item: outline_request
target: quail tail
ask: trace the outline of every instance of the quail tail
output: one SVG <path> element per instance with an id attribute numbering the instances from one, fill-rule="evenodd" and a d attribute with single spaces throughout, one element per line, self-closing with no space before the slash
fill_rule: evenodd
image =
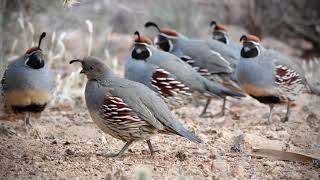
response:
<path id="1" fill-rule="evenodd" d="M 230 96 L 235 97 L 245 97 L 245 95 L 241 93 L 233 91 L 229 89 L 218 83 L 212 82 L 214 81 L 210 81 L 206 79 L 204 80 L 206 81 L 204 81 L 208 91 L 214 95 L 216 95 L 220 97 Z"/>
<path id="2" fill-rule="evenodd" d="M 314 94 L 318 96 L 320 96 L 320 87 L 312 86 L 314 85 L 309 85 L 310 90 L 312 94 Z"/>
<path id="3" fill-rule="evenodd" d="M 198 143 L 199 144 L 203 142 L 203 141 L 194 134 L 185 128 L 181 125 L 178 126 L 180 127 L 175 128 L 174 133 L 178 134 L 178 135 L 182 136 L 195 143 Z"/>

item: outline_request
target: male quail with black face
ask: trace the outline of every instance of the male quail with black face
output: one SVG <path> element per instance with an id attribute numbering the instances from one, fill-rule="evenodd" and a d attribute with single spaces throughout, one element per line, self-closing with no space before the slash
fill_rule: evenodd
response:
<path id="1" fill-rule="evenodd" d="M 211 40 L 212 41 L 207 40 L 191 39 L 179 33 L 172 29 L 166 28 L 159 28 L 155 23 L 151 22 L 147 22 L 145 25 L 146 28 L 150 27 L 154 27 L 158 30 L 159 34 L 155 38 L 155 44 L 161 49 L 167 52 L 169 52 L 179 57 L 183 60 L 188 63 L 196 70 L 202 75 L 214 81 L 221 83 L 225 86 L 235 91 L 242 92 L 233 78 L 232 80 L 232 75 L 234 71 L 234 68 L 237 57 L 236 57 L 228 50 L 229 48 L 224 44 L 220 42 Z M 201 114 L 204 115 L 206 111 L 211 100 L 211 98 L 209 98 L 206 105 Z M 224 100 L 221 113 L 218 114 L 224 115 L 225 109 L 225 97 Z"/>
<path id="2" fill-rule="evenodd" d="M 218 23 L 215 21 L 211 21 L 210 26 L 212 29 L 212 39 L 215 40 L 219 41 L 227 45 L 231 51 L 233 51 L 236 56 L 240 58 L 240 54 L 241 46 L 236 43 L 230 39 L 230 37 L 228 33 L 228 30 L 226 26 L 220 23 Z"/>
<path id="3" fill-rule="evenodd" d="M 30 115 L 39 115 L 43 111 L 47 104 L 50 99 L 54 84 L 54 76 L 52 72 L 45 62 L 42 49 L 40 47 L 42 39 L 47 35 L 44 31 L 40 37 L 39 41 L 38 46 L 30 48 L 24 55 L 13 61 L 9 64 L 4 73 L 3 78 L 1 82 L 3 91 L 3 96 L 5 107 L 7 112 L 11 112 L 25 115 L 25 125 L 31 127 L 30 120 Z"/>
<path id="4" fill-rule="evenodd" d="M 231 91 L 224 87 L 220 84 L 210 81 L 202 76 L 186 63 L 174 55 L 157 49 L 153 47 L 149 38 L 145 36 L 140 36 L 139 32 L 135 32 L 135 41 L 131 56 L 125 66 L 125 78 L 142 83 L 160 94 L 167 99 L 173 98 L 173 101 L 186 99 L 180 96 L 186 96 L 191 95 L 191 92 L 197 92 L 205 96 L 217 96 L 221 97 L 230 96 L 242 96 L 242 94 Z"/>
<path id="5" fill-rule="evenodd" d="M 244 43 L 241 52 L 241 58 L 236 70 L 236 75 L 242 89 L 260 102 L 269 105 L 270 111 L 268 121 L 270 123 L 273 108 L 275 104 L 287 103 L 287 112 L 284 121 L 289 120 L 290 108 L 290 104 L 301 94 L 305 92 L 319 94 L 319 90 L 312 87 L 307 81 L 304 75 L 304 73 L 301 67 L 293 62 L 290 58 L 274 50 L 265 49 L 260 43 L 260 39 L 258 37 L 251 35 L 243 35 L 240 40 Z"/>
<path id="6" fill-rule="evenodd" d="M 104 132 L 127 143 L 125 144 L 119 153 L 107 155 L 110 156 L 121 156 L 132 142 L 142 140 L 146 140 L 148 144 L 151 154 L 155 154 L 150 141 L 151 136 L 158 133 L 175 134 L 186 138 L 196 143 L 201 143 L 201 140 L 182 126 L 175 118 L 170 111 L 167 105 L 159 95 L 144 85 L 140 83 L 117 77 L 111 70 L 98 59 L 91 57 L 86 57 L 82 59 L 70 61 L 70 64 L 76 62 L 80 62 L 82 66 L 82 71 L 88 78 L 85 91 L 85 98 L 88 109 L 92 119 Z"/>

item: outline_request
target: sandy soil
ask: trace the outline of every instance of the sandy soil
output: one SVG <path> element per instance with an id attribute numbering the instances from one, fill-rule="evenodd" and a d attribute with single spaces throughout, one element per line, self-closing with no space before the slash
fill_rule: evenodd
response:
<path id="1" fill-rule="evenodd" d="M 303 153 L 320 157 L 320 139 L 319 135 L 320 125 L 320 99 L 313 96 L 305 95 L 298 100 L 294 108 L 290 121 L 284 123 L 280 121 L 285 112 L 286 107 L 276 106 L 272 124 L 268 125 L 264 124 L 268 111 L 268 107 L 257 102 L 249 97 L 242 100 L 230 99 L 227 104 L 228 112 L 225 117 L 217 118 L 198 118 L 198 114 L 202 108 L 194 103 L 175 111 L 180 120 L 206 142 L 198 145 L 180 137 L 164 135 L 153 136 L 152 141 L 155 149 L 160 151 L 151 158 L 146 142 L 140 142 L 134 143 L 122 158 L 105 158 L 102 154 L 119 150 L 125 144 L 100 131 L 91 120 L 84 106 L 75 108 L 49 107 L 40 119 L 32 122 L 34 126 L 41 134 L 42 140 L 37 139 L 32 132 L 25 132 L 22 121 L 10 122 L 1 120 L 0 141 L 0 177 L 4 179 L 58 179 L 62 178 L 89 179 L 133 179 L 140 172 L 144 172 L 154 179 L 193 179 L 320 179 L 320 169 L 311 163 L 304 163 L 289 161 L 283 161 L 253 156 L 251 152 L 252 148 L 269 148 Z M 210 107 L 212 113 L 218 112 L 221 101 L 214 101 Z"/>

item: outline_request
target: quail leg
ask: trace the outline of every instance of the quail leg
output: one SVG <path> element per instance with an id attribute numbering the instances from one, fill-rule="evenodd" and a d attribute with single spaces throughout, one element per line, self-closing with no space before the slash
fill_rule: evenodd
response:
<path id="1" fill-rule="evenodd" d="M 31 115 L 30 113 L 27 113 L 25 116 L 24 122 L 25 130 L 29 133 L 37 138 L 42 139 L 38 130 L 32 126 L 31 121 L 30 123 Z"/>
<path id="2" fill-rule="evenodd" d="M 27 113 L 25 116 L 24 123 L 26 131 L 29 131 L 27 130 L 32 128 L 31 122 L 30 124 L 30 120 L 31 116 L 30 118 L 30 113 Z"/>
<path id="3" fill-rule="evenodd" d="M 159 151 L 156 150 L 155 151 L 152 145 L 150 140 L 147 140 L 147 143 L 152 157 L 153 156 L 154 156 L 155 153 Z"/>
<path id="4" fill-rule="evenodd" d="M 286 122 L 290 119 L 289 118 L 291 111 L 290 106 L 290 102 L 288 102 L 287 105 L 287 111 L 285 117 L 281 119 L 281 122 Z"/>
<path id="5" fill-rule="evenodd" d="M 265 123 L 267 124 L 271 124 L 271 123 L 273 112 L 274 105 L 272 104 L 269 105 L 270 110 L 267 122 Z"/>
<path id="6" fill-rule="evenodd" d="M 226 97 L 223 98 L 223 103 L 221 107 L 222 107 L 221 111 L 216 114 L 213 115 L 207 112 L 206 112 L 210 103 L 211 103 L 211 98 L 208 99 L 206 104 L 202 112 L 199 116 L 200 117 L 221 117 L 225 115 L 226 105 Z"/>
<path id="7" fill-rule="evenodd" d="M 110 153 L 105 155 L 105 157 L 121 157 L 127 149 L 132 143 L 132 141 L 129 142 L 128 141 L 118 153 Z"/>
<path id="8" fill-rule="evenodd" d="M 221 117 L 225 115 L 226 105 L 226 97 L 223 98 L 223 103 L 221 107 L 222 107 L 220 112 L 216 113 L 218 114 L 213 115 L 213 117 Z"/>
<path id="9" fill-rule="evenodd" d="M 207 117 L 206 113 L 207 114 L 207 112 L 206 112 L 208 107 L 211 102 L 211 98 L 208 98 L 206 104 L 201 113 L 199 116 L 200 117 Z"/>

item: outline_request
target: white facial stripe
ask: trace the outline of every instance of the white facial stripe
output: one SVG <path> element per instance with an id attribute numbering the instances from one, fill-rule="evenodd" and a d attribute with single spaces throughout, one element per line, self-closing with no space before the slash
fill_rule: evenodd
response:
<path id="1" fill-rule="evenodd" d="M 246 42 L 250 42 L 255 45 L 257 46 L 261 45 L 257 42 L 253 41 L 248 41 Z"/>
<path id="2" fill-rule="evenodd" d="M 27 59 L 25 60 L 25 64 L 26 66 L 29 60 L 29 57 L 27 57 Z"/>
<path id="3" fill-rule="evenodd" d="M 152 52 L 150 48 L 147 47 L 147 49 L 150 55 L 148 56 L 151 57 L 152 56 Z"/>
<path id="4" fill-rule="evenodd" d="M 149 44 L 140 42 L 135 42 L 135 44 L 138 44 L 148 46 L 146 47 L 151 46 Z"/>
<path id="5" fill-rule="evenodd" d="M 169 52 L 172 52 L 173 48 L 173 45 L 171 40 L 168 40 L 169 44 Z"/>
<path id="6" fill-rule="evenodd" d="M 177 37 L 176 36 L 172 36 L 162 33 L 159 34 L 170 39 L 177 39 Z"/>

